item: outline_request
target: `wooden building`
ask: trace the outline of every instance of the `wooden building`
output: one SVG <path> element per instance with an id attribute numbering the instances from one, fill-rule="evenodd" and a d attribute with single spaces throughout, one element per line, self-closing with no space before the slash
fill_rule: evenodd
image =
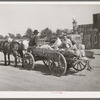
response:
<path id="1" fill-rule="evenodd" d="M 80 32 L 83 33 L 83 41 L 82 41 L 86 48 L 87 49 L 96 49 L 100 48 L 99 42 L 100 42 L 99 38 L 98 37 L 99 33 L 97 29 L 95 28 L 94 30 L 93 25 L 94 24 L 88 24 L 84 25 L 79 25 L 79 27 L 78 27 Z"/>
<path id="2" fill-rule="evenodd" d="M 86 47 L 86 49 L 100 49 L 100 14 L 93 14 L 93 24 L 90 24 L 78 25 L 78 29 L 79 33 L 82 33 L 83 35 L 83 42 L 82 40 L 83 43 Z"/>
<path id="3" fill-rule="evenodd" d="M 96 13 L 98 14 L 93 14 L 93 28 L 98 31 L 97 36 L 98 43 L 97 44 L 97 45 L 100 50 L 100 13 Z"/>

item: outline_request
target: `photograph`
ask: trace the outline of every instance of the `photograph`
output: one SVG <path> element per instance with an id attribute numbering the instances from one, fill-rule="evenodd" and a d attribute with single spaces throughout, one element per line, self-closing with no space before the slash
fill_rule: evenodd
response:
<path id="1" fill-rule="evenodd" d="M 62 1 L 56 2 L 27 2 L 29 1 L 20 2 L 16 1 L 16 2 L 7 1 L 5 2 L 0 2 L 0 98 L 16 97 L 39 97 L 37 98 L 46 97 L 58 97 L 64 98 L 69 97 L 67 98 L 74 97 L 100 97 L 100 38 L 100 2 L 60 2 Z"/>

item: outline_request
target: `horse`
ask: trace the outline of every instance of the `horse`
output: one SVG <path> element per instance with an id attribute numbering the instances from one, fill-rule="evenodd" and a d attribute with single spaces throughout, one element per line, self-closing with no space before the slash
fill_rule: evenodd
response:
<path id="1" fill-rule="evenodd" d="M 3 43 L 7 40 L 3 39 L 1 40 L 0 41 L 0 52 L 2 52 L 2 49 Z"/>
<path id="2" fill-rule="evenodd" d="M 12 53 L 15 59 L 15 68 L 17 65 L 17 60 L 19 56 L 19 53 L 21 58 L 23 57 L 22 49 L 22 45 L 15 41 L 9 42 L 10 41 L 6 41 L 3 43 L 2 50 L 4 55 L 5 65 L 7 65 L 7 60 L 6 55 L 8 55 L 8 65 L 10 65 L 10 56 Z"/>

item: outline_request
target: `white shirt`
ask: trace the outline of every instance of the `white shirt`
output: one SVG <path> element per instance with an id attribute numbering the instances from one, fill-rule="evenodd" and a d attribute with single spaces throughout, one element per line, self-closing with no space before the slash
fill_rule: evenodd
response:
<path id="1" fill-rule="evenodd" d="M 65 41 L 66 46 L 67 48 L 71 48 L 72 47 L 72 43 L 70 39 L 67 38 Z"/>

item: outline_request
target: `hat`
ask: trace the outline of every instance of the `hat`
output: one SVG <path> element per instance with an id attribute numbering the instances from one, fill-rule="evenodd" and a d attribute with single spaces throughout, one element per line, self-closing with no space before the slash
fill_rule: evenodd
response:
<path id="1" fill-rule="evenodd" d="M 34 30 L 33 32 L 34 34 L 38 34 L 39 33 L 38 30 Z"/>

